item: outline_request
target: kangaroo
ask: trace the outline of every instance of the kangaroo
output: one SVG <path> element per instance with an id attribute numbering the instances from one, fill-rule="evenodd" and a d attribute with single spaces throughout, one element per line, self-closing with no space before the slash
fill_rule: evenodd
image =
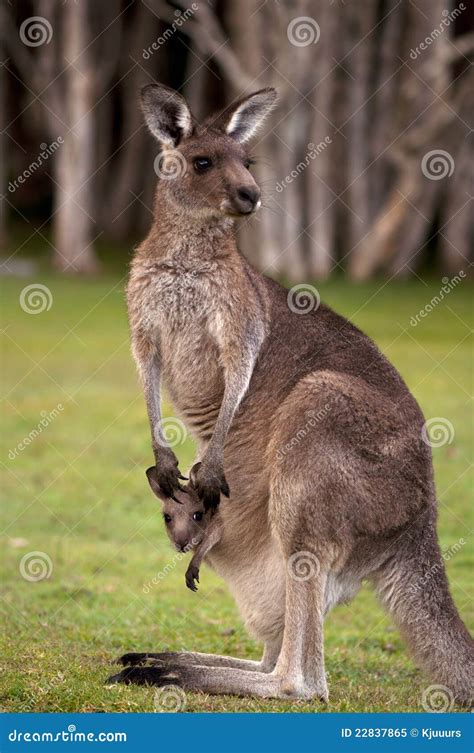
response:
<path id="1" fill-rule="evenodd" d="M 235 219 L 255 213 L 260 204 L 260 191 L 250 171 L 252 161 L 247 145 L 275 103 L 276 91 L 266 88 L 242 99 L 200 125 L 196 122 L 182 96 L 160 85 L 146 85 L 141 94 L 146 123 L 161 144 L 165 175 L 157 183 L 154 225 L 133 258 L 127 292 L 133 352 L 141 375 L 150 422 L 158 484 L 169 497 L 181 488 L 178 461 L 166 443 L 160 413 L 160 382 L 166 386 L 176 411 L 197 441 L 197 462 L 190 471 L 191 482 L 206 508 L 216 506 L 222 494 L 231 496 L 219 509 L 223 534 L 205 559 L 228 583 L 250 633 L 265 645 L 261 662 L 195 653 L 155 654 L 153 665 L 140 666 L 150 654 L 128 654 L 121 658 L 126 667 L 112 680 L 159 685 L 177 682 L 186 690 L 280 698 L 329 699 L 324 665 L 323 622 L 331 608 L 355 596 L 363 580 L 370 580 L 420 663 L 436 682 L 447 686 L 458 701 L 469 705 L 473 689 L 474 644 L 451 598 L 436 534 L 436 500 L 430 448 L 425 438 L 423 414 L 400 376 L 372 341 L 348 321 L 323 305 L 298 308 L 290 291 L 256 271 L 239 252 L 235 238 Z"/>
<path id="2" fill-rule="evenodd" d="M 171 498 L 166 495 L 157 480 L 156 469 L 154 466 L 145 471 L 151 488 L 162 504 L 162 512 L 167 534 L 174 547 L 181 552 L 187 552 L 193 550 L 194 554 L 188 566 L 185 576 L 185 581 L 188 588 L 194 592 L 198 590 L 195 582 L 199 583 L 200 567 L 205 557 L 220 539 L 222 534 L 222 524 L 220 515 L 213 508 L 207 511 L 194 489 L 189 486 L 175 492 Z"/>

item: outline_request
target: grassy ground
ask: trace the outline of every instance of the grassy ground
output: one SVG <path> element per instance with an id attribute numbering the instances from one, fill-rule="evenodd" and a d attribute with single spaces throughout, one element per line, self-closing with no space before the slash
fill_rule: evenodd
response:
<path id="1" fill-rule="evenodd" d="M 87 283 L 40 274 L 39 280 L 52 291 L 52 307 L 39 315 L 27 314 L 19 304 L 20 291 L 33 280 L 3 281 L 5 332 L 3 380 L 7 396 L 3 412 L 4 509 L 2 526 L 6 557 L 2 614 L 4 621 L 0 694 L 3 709 L 14 711 L 154 711 L 153 689 L 104 685 L 113 658 L 128 650 L 194 649 L 257 658 L 261 649 L 248 638 L 226 586 L 205 568 L 199 593 L 194 595 L 184 587 L 185 561 L 178 562 L 165 539 L 157 503 L 149 492 L 143 471 L 152 461 L 143 401 L 129 351 L 122 279 L 118 275 Z M 452 442 L 434 450 L 440 509 L 439 531 L 442 547 L 460 549 L 446 562 L 453 594 L 464 620 L 473 628 L 469 527 L 469 459 L 472 455 L 468 400 L 470 378 L 468 334 L 472 291 L 464 281 L 416 328 L 409 321 L 438 292 L 441 282 L 374 283 L 355 287 L 336 281 L 320 287 L 323 299 L 368 332 L 400 370 L 428 416 L 449 418 L 455 433 Z M 367 588 L 347 607 L 339 607 L 329 617 L 326 630 L 326 651 L 331 699 L 327 711 L 422 711 L 421 696 L 428 683 L 409 660 L 399 637 Z M 319 705 L 187 694 L 187 711 L 324 711 Z M 50 578 L 31 583 L 20 574 L 21 558 L 35 550 L 49 556 L 53 569 Z M 29 444 L 19 449 L 19 444 L 44 417 L 47 427 Z M 184 469 L 192 460 L 192 447 L 186 443 L 177 449 Z M 166 567 L 167 575 L 147 590 L 146 585 Z"/>

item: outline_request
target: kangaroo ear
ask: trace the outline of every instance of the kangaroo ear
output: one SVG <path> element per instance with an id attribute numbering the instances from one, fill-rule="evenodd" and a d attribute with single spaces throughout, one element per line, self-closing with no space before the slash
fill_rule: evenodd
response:
<path id="1" fill-rule="evenodd" d="M 251 139 L 272 109 L 276 103 L 277 93 L 275 89 L 271 88 L 265 88 L 235 103 L 224 110 L 218 118 L 217 122 L 220 128 L 226 133 L 240 143 L 244 143 Z"/>
<path id="2" fill-rule="evenodd" d="M 173 90 L 163 85 L 152 85 L 147 85 L 141 89 L 141 104 L 145 117 L 146 122 L 151 132 L 162 144 L 175 148 L 182 138 L 191 135 L 193 128 L 192 115 L 183 97 Z"/>
<path id="3" fill-rule="evenodd" d="M 167 498 L 158 482 L 156 468 L 154 465 L 146 470 L 146 473 L 150 487 L 154 493 L 160 500 L 164 502 Z"/>

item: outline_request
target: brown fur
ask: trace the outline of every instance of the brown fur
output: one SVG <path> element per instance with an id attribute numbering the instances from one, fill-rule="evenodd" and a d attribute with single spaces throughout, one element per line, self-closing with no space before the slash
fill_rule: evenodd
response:
<path id="1" fill-rule="evenodd" d="M 162 504 L 162 511 L 166 532 L 173 546 L 180 552 L 195 551 L 186 572 L 185 581 L 187 586 L 193 591 L 197 591 L 196 582 L 199 582 L 200 568 L 203 559 L 215 545 L 219 542 L 222 535 L 222 524 L 220 514 L 212 510 L 206 510 L 193 487 L 189 486 L 181 490 L 176 490 L 172 498 L 166 496 L 157 481 L 156 467 L 147 469 L 147 477 L 151 488 Z"/>
<path id="2" fill-rule="evenodd" d="M 157 477 L 162 488 L 172 493 L 180 486 L 176 459 L 159 434 L 159 382 L 167 387 L 177 411 L 197 440 L 199 465 L 191 470 L 191 479 L 205 506 L 214 505 L 230 488 L 230 499 L 219 506 L 223 534 L 206 559 L 227 581 L 251 633 L 266 644 L 261 664 L 196 654 L 155 655 L 153 667 L 128 667 L 114 680 L 163 684 L 173 678 L 187 688 L 208 692 L 280 697 L 327 698 L 323 648 L 323 617 L 334 605 L 353 596 L 364 578 L 372 580 L 422 665 L 464 704 L 471 699 L 474 661 L 473 645 L 449 594 L 435 533 L 436 503 L 430 450 L 422 439 L 423 415 L 400 376 L 368 337 L 325 306 L 302 316 L 289 309 L 286 289 L 255 271 L 237 250 L 233 223 L 239 187 L 254 183 L 243 165 L 246 155 L 240 131 L 229 137 L 229 122 L 244 128 L 244 139 L 273 103 L 269 90 L 254 95 L 203 127 L 197 127 L 179 95 L 159 87 L 145 95 L 147 122 L 172 155 L 176 149 L 189 162 L 186 176 L 158 182 L 154 227 L 134 257 L 127 293 L 134 354 L 143 380 L 152 429 Z M 213 167 L 205 177 L 192 169 L 193 154 L 213 157 Z M 296 577 L 292 567 L 298 556 L 305 556 L 314 570 L 309 578 Z M 426 589 L 412 588 L 434 564 L 437 575 Z M 125 655 L 124 663 L 139 664 L 145 655 Z"/>

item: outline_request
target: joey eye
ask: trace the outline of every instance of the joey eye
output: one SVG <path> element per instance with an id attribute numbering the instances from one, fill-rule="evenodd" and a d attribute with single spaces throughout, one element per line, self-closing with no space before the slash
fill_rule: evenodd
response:
<path id="1" fill-rule="evenodd" d="M 163 515 L 164 522 L 167 524 L 169 524 L 171 521 L 171 516 L 169 514 L 165 513 Z"/>
<path id="2" fill-rule="evenodd" d="M 195 512 L 193 515 L 193 520 L 197 521 L 201 521 L 203 517 L 203 513 L 199 511 L 200 512 Z"/>
<path id="3" fill-rule="evenodd" d="M 244 167 L 248 170 L 249 170 L 251 166 L 255 164 L 255 162 L 253 159 L 249 158 L 244 161 Z"/>
<path id="4" fill-rule="evenodd" d="M 207 157 L 198 157 L 194 159 L 193 164 L 195 169 L 197 173 L 202 173 L 206 171 L 212 167 L 212 160 Z"/>

